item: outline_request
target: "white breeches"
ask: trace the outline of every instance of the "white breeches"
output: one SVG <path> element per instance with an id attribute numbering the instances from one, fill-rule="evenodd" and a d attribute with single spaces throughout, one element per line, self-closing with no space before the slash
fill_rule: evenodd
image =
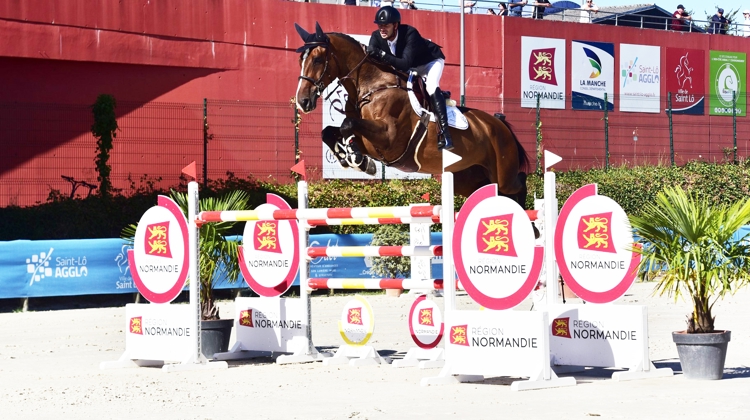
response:
<path id="1" fill-rule="evenodd" d="M 429 95 L 433 95 L 437 88 L 439 88 L 440 79 L 444 68 L 444 59 L 437 59 L 426 64 L 417 67 L 416 69 L 420 77 L 426 77 L 426 90 Z"/>

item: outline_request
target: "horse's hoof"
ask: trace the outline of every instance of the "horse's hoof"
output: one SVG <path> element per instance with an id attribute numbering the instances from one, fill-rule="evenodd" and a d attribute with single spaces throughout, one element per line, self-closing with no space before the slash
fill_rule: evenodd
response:
<path id="1" fill-rule="evenodd" d="M 370 158 L 366 159 L 366 167 L 364 171 L 365 172 L 369 175 L 373 176 L 376 175 L 377 170 L 376 167 L 374 160 Z"/>
<path id="2" fill-rule="evenodd" d="M 349 168 L 350 166 L 348 162 L 345 158 L 339 158 L 339 160 L 338 160 L 341 167 L 345 168 Z"/>

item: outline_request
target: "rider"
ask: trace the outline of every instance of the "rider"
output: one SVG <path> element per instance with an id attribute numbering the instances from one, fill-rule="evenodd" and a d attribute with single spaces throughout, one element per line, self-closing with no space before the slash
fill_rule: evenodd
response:
<path id="1" fill-rule="evenodd" d="M 378 29 L 372 33 L 367 50 L 369 54 L 377 59 L 390 65 L 399 70 L 406 72 L 414 68 L 421 77 L 426 77 L 426 89 L 431 101 L 438 123 L 438 149 L 452 150 L 453 145 L 448 126 L 446 105 L 444 97 L 439 87 L 439 83 L 444 67 L 445 56 L 438 45 L 423 38 L 415 28 L 401 23 L 401 17 L 399 11 L 391 6 L 384 6 L 377 11 L 374 23 L 378 24 Z"/>

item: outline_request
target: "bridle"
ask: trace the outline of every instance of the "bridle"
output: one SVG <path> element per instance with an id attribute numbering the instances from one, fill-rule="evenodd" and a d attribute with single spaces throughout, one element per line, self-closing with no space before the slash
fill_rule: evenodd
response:
<path id="1" fill-rule="evenodd" d="M 331 56 L 335 60 L 338 67 L 341 68 L 337 55 L 331 53 L 330 46 L 330 42 L 326 41 L 305 42 L 305 47 L 311 50 L 317 47 L 323 48 L 326 52 L 326 57 L 323 70 L 317 80 L 308 76 L 300 75 L 298 79 L 310 82 L 315 88 L 314 94 L 321 98 L 326 87 L 323 82 L 323 78 L 326 76 Z M 356 71 L 368 60 L 369 56 L 365 54 L 359 63 L 355 66 L 344 76 L 339 78 L 335 89 L 331 89 L 329 93 L 324 99 L 328 100 L 333 93 L 342 85 L 343 81 L 348 79 L 355 80 L 352 74 Z M 378 87 L 364 94 L 354 105 L 357 110 L 361 109 L 362 104 L 367 102 L 372 94 L 382 90 L 394 88 L 403 88 L 400 84 L 394 85 L 389 85 Z M 358 93 L 359 88 L 355 82 Z M 397 76 L 397 82 L 401 81 Z"/>
<path id="2" fill-rule="evenodd" d="M 310 77 L 302 75 L 299 76 L 299 80 L 304 80 L 310 82 L 315 88 L 315 94 L 319 97 L 321 96 L 326 87 L 323 83 L 323 79 L 327 72 L 331 55 L 328 42 L 309 42 L 305 44 L 305 47 L 308 47 L 307 54 L 313 49 L 317 47 L 322 47 L 326 52 L 326 57 L 323 71 L 320 73 L 320 77 L 316 80 Z M 338 61 L 334 55 L 334 59 Z"/>

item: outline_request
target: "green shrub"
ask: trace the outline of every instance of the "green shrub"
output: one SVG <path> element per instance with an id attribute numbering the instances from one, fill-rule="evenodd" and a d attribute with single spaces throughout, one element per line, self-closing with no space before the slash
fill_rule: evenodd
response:
<path id="1" fill-rule="evenodd" d="M 600 194 L 608 196 L 620 204 L 628 215 L 640 215 L 646 203 L 654 202 L 656 195 L 666 187 L 680 187 L 717 205 L 734 203 L 750 195 L 750 162 L 741 161 L 736 164 L 722 163 L 691 162 L 682 167 L 664 166 L 616 167 L 608 169 L 576 170 L 557 173 L 557 194 L 560 207 L 573 191 L 585 184 L 596 183 Z M 94 196 L 84 199 L 69 199 L 56 194 L 51 202 L 28 208 L 8 207 L 0 209 L 0 240 L 27 239 L 56 239 L 117 237 L 124 226 L 137 222 L 145 211 L 156 203 L 156 196 L 167 192 L 154 189 L 155 183 L 143 177 L 138 188 L 133 181 L 129 191 L 109 198 Z M 434 179 L 379 181 L 325 180 L 312 182 L 309 186 L 309 204 L 310 208 L 402 206 L 424 202 L 422 195 L 429 193 L 431 204 L 441 204 L 440 183 Z M 293 208 L 297 206 L 297 184 L 281 184 L 257 180 L 251 177 L 242 180 L 230 172 L 224 179 L 213 181 L 200 192 L 201 197 L 215 197 L 232 190 L 248 191 L 250 209 L 266 202 L 266 193 L 274 193 L 285 198 Z M 357 226 L 316 227 L 311 233 L 373 233 L 378 226 Z M 529 175 L 527 182 L 528 189 L 527 208 L 533 208 L 534 195 L 543 198 L 543 182 L 541 176 Z M 454 203 L 458 210 L 466 198 L 456 196 Z M 183 179 L 175 189 L 186 192 L 186 183 Z M 441 230 L 439 225 L 433 225 L 433 231 Z M 241 234 L 241 225 L 234 233 Z"/>

